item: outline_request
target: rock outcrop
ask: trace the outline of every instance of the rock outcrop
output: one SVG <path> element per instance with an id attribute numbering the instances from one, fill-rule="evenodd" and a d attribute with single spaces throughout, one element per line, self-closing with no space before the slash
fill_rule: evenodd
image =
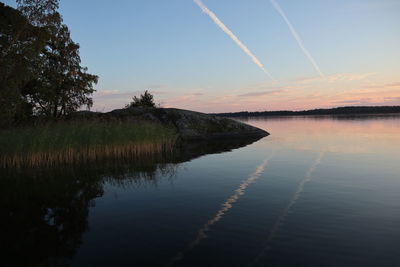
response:
<path id="1" fill-rule="evenodd" d="M 118 109 L 107 113 L 89 112 L 78 112 L 74 114 L 73 118 L 78 118 L 97 119 L 110 121 L 115 120 L 129 120 L 138 123 L 148 121 L 165 125 L 176 129 L 180 137 L 184 140 L 206 140 L 215 139 L 238 138 L 261 138 L 270 134 L 263 130 L 232 119 L 191 111 L 172 108 L 150 108 L 136 107 L 138 108 Z"/>

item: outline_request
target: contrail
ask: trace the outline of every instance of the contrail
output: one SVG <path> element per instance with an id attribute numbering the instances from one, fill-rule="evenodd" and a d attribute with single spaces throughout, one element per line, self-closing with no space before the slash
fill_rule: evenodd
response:
<path id="1" fill-rule="evenodd" d="M 210 226 L 211 226 L 223 218 L 224 215 L 233 207 L 233 203 L 235 203 L 241 196 L 245 194 L 245 191 L 249 185 L 255 182 L 261 175 L 264 171 L 269 161 L 273 154 L 272 153 L 269 157 L 264 160 L 261 164 L 257 166 L 255 171 L 245 180 L 241 183 L 239 187 L 234 191 L 235 193 L 228 198 L 221 206 L 220 210 L 217 211 L 213 218 L 208 221 L 198 232 L 196 239 L 191 242 L 186 250 L 186 251 L 191 249 L 201 242 L 201 240 L 207 237 L 206 233 L 209 231 Z M 172 262 L 180 261 L 184 256 L 184 252 L 180 252 L 177 256 L 173 258 Z"/>
<path id="2" fill-rule="evenodd" d="M 280 227 L 287 216 L 287 215 L 291 209 L 296 203 L 304 189 L 304 187 L 306 183 L 311 181 L 312 177 L 312 174 L 320 163 L 325 153 L 326 152 L 320 152 L 315 160 L 307 171 L 305 176 L 304 178 L 300 183 L 296 191 L 293 195 L 292 198 L 289 203 L 278 218 L 272 228 L 266 242 L 266 245 L 255 259 L 252 264 L 254 264 L 259 261 L 264 254 L 264 253 L 270 249 L 270 244 L 279 228 Z"/>
<path id="3" fill-rule="evenodd" d="M 325 77 L 320 68 L 314 59 L 309 52 L 305 47 L 302 40 L 297 32 L 289 20 L 280 6 L 275 0 L 270 0 L 272 4 L 285 21 L 289 28 L 293 36 L 302 50 L 303 52 L 310 61 L 314 67 L 321 77 Z"/>
<path id="4" fill-rule="evenodd" d="M 252 60 L 259 68 L 273 80 L 275 80 L 269 72 L 265 69 L 263 64 L 260 61 L 247 47 L 247 46 L 242 43 L 226 25 L 210 10 L 205 6 L 201 0 L 193 0 L 202 10 L 205 13 L 212 19 L 214 23 L 218 26 L 236 43 Z"/>

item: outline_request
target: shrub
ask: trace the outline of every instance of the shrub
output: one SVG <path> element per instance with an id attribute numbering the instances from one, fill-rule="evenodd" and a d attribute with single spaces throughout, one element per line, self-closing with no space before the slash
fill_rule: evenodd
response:
<path id="1" fill-rule="evenodd" d="M 145 92 L 138 97 L 134 96 L 132 99 L 132 102 L 131 102 L 125 106 L 125 108 L 140 107 L 153 107 L 157 106 L 155 104 L 153 95 L 151 94 L 146 90 Z"/>

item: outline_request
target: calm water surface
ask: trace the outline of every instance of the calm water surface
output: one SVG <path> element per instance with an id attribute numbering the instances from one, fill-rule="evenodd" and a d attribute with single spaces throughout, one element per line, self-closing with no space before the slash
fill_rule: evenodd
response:
<path id="1" fill-rule="evenodd" d="M 364 116 L 359 118 L 298 117 L 243 119 L 248 123 L 267 130 L 271 135 L 249 145 L 223 153 L 202 155 L 194 153 L 173 163 L 155 164 L 130 163 L 54 170 L 21 171 L 5 174 L 0 180 L 1 191 L 0 204 L 2 214 L 0 236 L 2 258 L 7 263 L 47 266 L 290 266 L 400 266 L 400 116 Z"/>

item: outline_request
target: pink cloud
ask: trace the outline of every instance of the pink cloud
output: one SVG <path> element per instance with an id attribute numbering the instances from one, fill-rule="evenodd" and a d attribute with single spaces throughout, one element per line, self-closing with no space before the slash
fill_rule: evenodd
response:
<path id="1" fill-rule="evenodd" d="M 222 88 L 214 90 L 201 88 L 173 88 L 168 85 L 168 89 L 149 91 L 156 96 L 155 101 L 165 107 L 172 107 L 192 110 L 209 113 L 214 112 L 254 111 L 271 110 L 299 110 L 350 105 L 400 105 L 400 82 L 395 82 L 386 77 L 377 75 L 370 79 L 371 73 L 362 73 L 358 74 L 342 74 L 328 75 L 326 79 L 318 77 L 307 77 L 295 80 L 282 81 L 278 84 L 273 82 L 265 82 L 231 89 L 227 88 Z M 130 101 L 133 96 L 144 92 L 142 91 L 101 90 L 94 95 L 94 110 L 106 111 L 117 108 L 121 108 Z"/>
<path id="2" fill-rule="evenodd" d="M 400 88 L 400 82 L 396 82 L 392 83 L 380 84 L 374 85 L 370 85 L 364 87 L 366 88 L 391 88 L 395 87 L 396 89 L 396 87 Z"/>
<path id="3" fill-rule="evenodd" d="M 342 74 L 337 74 L 327 75 L 324 77 L 317 76 L 313 77 L 301 77 L 293 80 L 294 82 L 308 84 L 308 83 L 321 82 L 331 82 L 329 83 L 348 81 L 356 81 L 363 80 L 368 77 L 374 75 L 374 73 L 340 73 Z"/>
<path id="4" fill-rule="evenodd" d="M 287 92 L 289 90 L 283 89 L 281 89 L 279 90 L 266 91 L 256 92 L 247 93 L 243 94 L 237 96 L 242 97 L 251 97 L 258 96 L 273 95 L 277 95 L 282 94 Z"/>

